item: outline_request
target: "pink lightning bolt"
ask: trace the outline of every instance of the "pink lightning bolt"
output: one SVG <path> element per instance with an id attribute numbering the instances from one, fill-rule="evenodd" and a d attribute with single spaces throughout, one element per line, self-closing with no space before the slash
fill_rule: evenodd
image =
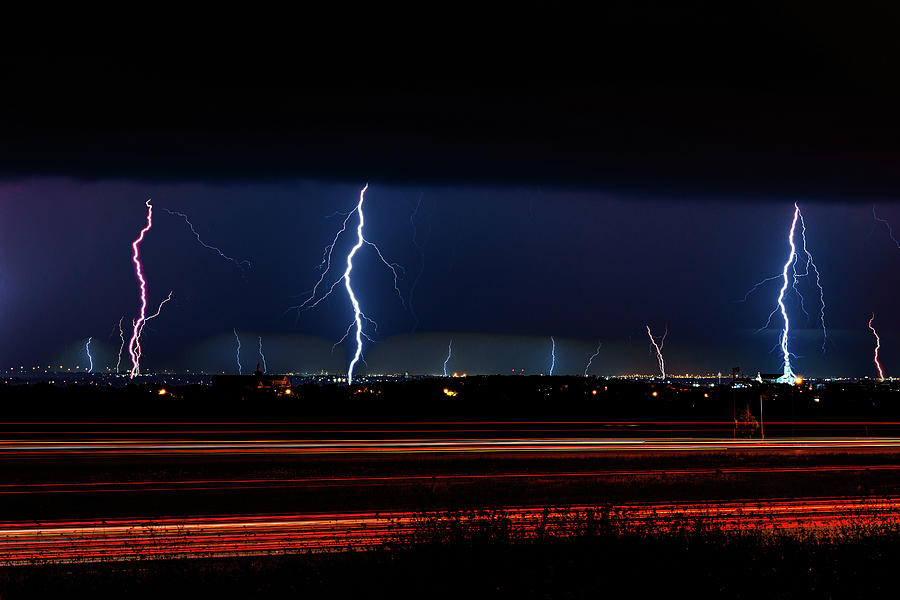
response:
<path id="1" fill-rule="evenodd" d="M 132 258 L 140 290 L 140 307 L 138 319 L 134 320 L 132 336 L 128 347 L 132 362 L 132 368 L 130 372 L 130 378 L 134 378 L 139 372 L 139 362 L 141 354 L 140 335 L 146 318 L 147 296 L 147 285 L 143 273 L 139 250 L 139 246 L 145 235 L 152 228 L 152 208 L 151 201 L 149 198 L 145 203 L 148 208 L 147 219 L 147 225 L 140 231 L 139 235 L 132 244 L 133 253 Z"/>
<path id="2" fill-rule="evenodd" d="M 884 380 L 884 375 L 882 367 L 879 360 L 880 338 L 872 324 L 875 317 L 874 313 L 872 313 L 872 316 L 869 321 L 868 326 L 873 333 L 876 339 L 876 346 L 874 352 L 874 362 L 876 366 L 879 376 L 879 380 Z"/>

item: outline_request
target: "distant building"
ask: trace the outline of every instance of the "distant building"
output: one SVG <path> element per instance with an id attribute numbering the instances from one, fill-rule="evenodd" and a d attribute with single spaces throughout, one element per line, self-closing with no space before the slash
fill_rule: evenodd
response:
<path id="1" fill-rule="evenodd" d="M 245 398 L 248 394 L 264 394 L 280 396 L 291 396 L 291 383 L 289 377 L 282 375 L 266 375 L 262 373 L 259 363 L 254 375 L 212 375 L 212 383 L 213 389 L 231 395 L 240 395 Z"/>
<path id="2" fill-rule="evenodd" d="M 777 384 L 785 384 L 794 385 L 801 379 L 797 376 L 789 375 L 783 373 L 765 374 L 758 373 L 754 380 L 760 383 Z"/>

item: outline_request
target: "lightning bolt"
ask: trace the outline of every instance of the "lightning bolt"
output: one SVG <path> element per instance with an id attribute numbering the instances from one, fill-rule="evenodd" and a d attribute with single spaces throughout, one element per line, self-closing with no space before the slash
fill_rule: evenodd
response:
<path id="1" fill-rule="evenodd" d="M 343 276 L 344 283 L 354 311 L 354 320 L 356 328 L 355 338 L 356 344 L 356 348 L 354 356 L 349 365 L 347 379 L 348 385 L 352 384 L 352 377 L 354 368 L 361 356 L 362 350 L 362 322 L 361 318 L 362 312 L 358 301 L 352 288 L 350 276 L 353 266 L 352 260 L 357 251 L 362 247 L 365 242 L 363 234 L 364 220 L 364 215 L 362 211 L 362 207 L 365 192 L 369 184 L 366 184 L 360 193 L 360 198 L 357 210 L 359 217 L 359 222 L 357 228 L 357 242 L 348 254 L 346 262 L 347 266 Z"/>
<path id="2" fill-rule="evenodd" d="M 555 340 L 553 336 L 551 336 L 551 364 L 549 374 L 551 377 L 555 368 L 556 362 L 556 347 Z"/>
<path id="3" fill-rule="evenodd" d="M 240 354 L 241 344 L 240 339 L 235 328 L 233 331 L 237 344 L 236 354 L 236 358 L 238 370 L 238 374 L 242 374 L 242 368 L 240 360 Z"/>
<path id="4" fill-rule="evenodd" d="M 824 290 L 821 284 L 820 273 L 807 244 L 805 222 L 797 203 L 794 203 L 794 213 L 788 236 L 789 254 L 780 274 L 763 280 L 752 287 L 741 301 L 745 301 L 754 291 L 767 282 L 778 279 L 782 281 L 775 308 L 771 311 L 765 324 L 757 330 L 757 333 L 767 329 L 771 324 L 774 316 L 780 312 L 784 324 L 776 348 L 780 347 L 783 359 L 783 375 L 778 380 L 783 383 L 792 383 L 796 378 L 790 360 L 793 355 L 789 349 L 790 321 L 784 301 L 789 289 L 798 296 L 801 311 L 809 317 L 806 311 L 803 298 L 798 287 L 800 278 L 809 277 L 811 270 L 815 277 L 815 284 L 819 291 L 820 308 L 819 314 L 823 335 L 822 352 L 826 352 L 827 332 L 825 320 L 825 309 Z M 798 221 L 800 225 L 800 235 L 801 243 L 799 252 L 795 239 Z M 802 273 L 799 267 L 802 259 L 804 266 Z"/>
<path id="5" fill-rule="evenodd" d="M 876 345 L 874 351 L 874 363 L 877 369 L 879 377 L 879 380 L 884 381 L 884 373 L 881 365 L 879 360 L 880 342 L 880 338 L 872 324 L 874 320 L 875 316 L 873 312 L 868 324 L 869 329 L 871 330 L 876 339 Z"/>
<path id="6" fill-rule="evenodd" d="M 172 298 L 173 291 L 170 291 L 168 295 L 159 305 L 157 311 L 153 314 L 145 318 L 138 336 L 142 335 L 143 329 L 149 321 L 159 316 L 164 305 L 169 302 Z"/>
<path id="7" fill-rule="evenodd" d="M 125 345 L 125 341 L 124 334 L 122 327 L 122 322 L 124 318 L 124 314 L 120 319 L 118 323 L 119 335 L 121 342 L 118 354 L 116 368 L 116 373 L 120 373 L 120 368 L 122 353 Z"/>
<path id="8" fill-rule="evenodd" d="M 825 353 L 827 340 L 827 331 L 825 321 L 825 309 L 824 290 L 821 284 L 819 271 L 807 246 L 805 221 L 800 211 L 799 206 L 795 203 L 796 212 L 799 217 L 801 228 L 802 249 L 806 257 L 806 268 L 803 274 L 797 276 L 796 269 L 796 261 L 795 264 L 794 287 L 796 287 L 798 277 L 809 276 L 809 270 L 811 267 L 815 275 L 815 282 L 819 291 L 820 299 L 820 320 L 823 332 L 822 352 Z M 801 299 L 801 307 L 802 305 L 802 296 L 797 292 Z"/>
<path id="9" fill-rule="evenodd" d="M 790 322 L 784 303 L 784 296 L 789 284 L 788 275 L 788 269 L 797 259 L 796 247 L 794 239 L 794 234 L 800 213 L 798 205 L 795 202 L 795 209 L 788 239 L 790 248 L 790 253 L 787 260 L 784 265 L 782 275 L 783 283 L 777 300 L 778 308 L 775 310 L 780 310 L 784 323 L 784 327 L 780 336 L 779 340 L 783 356 L 783 374 L 781 379 L 783 383 L 790 383 L 796 379 L 790 361 L 791 354 L 788 348 L 788 341 Z"/>
<path id="10" fill-rule="evenodd" d="M 662 379 L 665 379 L 666 375 L 665 370 L 665 365 L 662 350 L 664 346 L 664 342 L 667 335 L 667 325 L 665 331 L 658 344 L 651 332 L 651 328 L 648 324 L 646 327 L 650 341 L 656 352 Z"/>
<path id="11" fill-rule="evenodd" d="M 183 213 L 165 208 L 161 209 L 171 215 L 181 217 L 186 223 L 194 236 L 200 245 L 217 253 L 222 258 L 233 263 L 236 266 L 243 271 L 246 267 L 248 270 L 251 266 L 250 260 L 239 260 L 224 254 L 219 248 L 206 243 L 202 239 L 192 223 L 187 216 Z"/>
<path id="12" fill-rule="evenodd" d="M 888 231 L 890 238 L 895 244 L 900 249 L 900 242 L 895 238 L 893 230 L 891 224 L 886 220 L 877 216 L 876 209 L 874 204 L 872 210 L 874 220 L 877 222 L 883 223 L 886 227 Z"/>
<path id="13" fill-rule="evenodd" d="M 138 333 L 138 338 L 140 341 L 144 329 L 148 322 L 160 315 L 163 306 L 172 299 L 173 292 L 170 291 L 167 297 L 160 303 L 156 312 L 144 318 L 140 326 Z M 136 351 L 136 356 L 139 363 L 142 356 L 142 348 L 139 344 Z"/>
<path id="14" fill-rule="evenodd" d="M 258 351 L 261 357 L 263 365 L 263 373 L 267 373 L 266 357 L 263 352 L 262 342 L 262 338 L 260 335 L 258 338 Z"/>
<path id="15" fill-rule="evenodd" d="M 140 306 L 138 318 L 133 321 L 133 331 L 128 348 L 132 363 L 130 374 L 132 379 L 139 374 L 139 363 L 141 351 L 140 342 L 140 334 L 145 318 L 147 303 L 147 285 L 143 273 L 142 264 L 140 258 L 139 247 L 145 235 L 152 228 L 152 207 L 151 202 L 149 198 L 145 204 L 148 209 L 146 226 L 140 231 L 139 236 L 132 242 L 132 259 L 139 284 L 140 294 Z"/>
<path id="16" fill-rule="evenodd" d="M 85 345 L 85 351 L 87 355 L 89 363 L 88 373 L 91 373 L 93 369 L 93 363 L 92 356 L 90 350 L 90 345 L 93 337 L 89 337 Z"/>
<path id="17" fill-rule="evenodd" d="M 329 296 L 339 284 L 343 282 L 352 306 L 354 317 L 343 336 L 333 348 L 340 344 L 353 333 L 356 346 L 354 354 L 348 366 L 347 384 L 352 384 L 354 370 L 362 355 L 363 339 L 373 341 L 363 328 L 363 323 L 370 323 L 376 330 L 378 325 L 363 312 L 351 284 L 351 274 L 353 267 L 353 258 L 363 246 L 372 247 L 381 261 L 393 274 L 395 291 L 403 307 L 407 307 L 399 288 L 400 271 L 406 272 L 400 264 L 389 262 L 384 256 L 378 246 L 365 238 L 363 205 L 368 184 L 360 191 L 359 200 L 355 208 L 346 214 L 341 226 L 330 244 L 325 247 L 322 260 L 318 268 L 322 269 L 322 273 L 308 296 L 301 304 L 290 309 L 300 312 L 314 308 Z M 320 294 L 319 290 L 331 269 L 333 252 L 340 237 L 347 229 L 348 222 L 354 214 L 358 215 L 358 223 L 356 228 L 357 240 L 347 255 L 345 271 L 342 276 L 332 283 L 324 294 Z"/>
<path id="18" fill-rule="evenodd" d="M 591 365 L 593 360 L 599 355 L 600 350 L 602 346 L 602 342 L 598 342 L 598 345 L 595 352 L 589 359 L 585 368 L 584 373 L 584 377 L 588 377 L 588 371 Z"/>
<path id="19" fill-rule="evenodd" d="M 448 346 L 448 353 L 446 358 L 443 364 L 443 376 L 448 378 L 447 367 L 448 363 L 451 358 L 452 354 L 452 337 Z"/>
<path id="20" fill-rule="evenodd" d="M 407 304 L 414 323 L 412 330 L 413 332 L 418 328 L 419 320 L 414 310 L 413 301 L 414 293 L 424 271 L 425 265 L 425 255 L 424 248 L 427 241 L 427 235 L 425 242 L 420 243 L 418 239 L 418 229 L 416 221 L 417 216 L 421 207 L 423 195 L 420 193 L 416 206 L 410 216 L 410 224 L 413 231 L 412 243 L 419 255 L 419 269 L 410 287 Z M 429 221 L 428 233 L 430 233 L 431 226 Z"/>

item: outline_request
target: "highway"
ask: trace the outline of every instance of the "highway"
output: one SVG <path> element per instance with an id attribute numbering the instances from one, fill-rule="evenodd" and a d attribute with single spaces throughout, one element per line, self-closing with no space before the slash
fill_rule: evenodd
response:
<path id="1" fill-rule="evenodd" d="M 33 564 L 90 562 L 171 558 L 240 556 L 308 552 L 322 552 L 375 547 L 417 533 L 428 535 L 423 513 L 407 512 L 383 513 L 332 513 L 259 515 L 234 515 L 177 519 L 151 519 L 0 523 L 0 565 L 9 566 Z M 808 500 L 783 499 L 764 501 L 736 501 L 716 503 L 646 503 L 611 507 L 619 527 L 624 530 L 652 525 L 660 529 L 681 527 L 686 520 L 693 527 L 699 522 L 713 523 L 726 529 L 782 529 L 841 526 L 854 514 L 864 513 L 880 523 L 897 523 L 900 518 L 900 497 L 878 500 L 851 497 Z M 571 513 L 537 507 L 506 507 L 501 514 L 508 518 L 513 534 L 528 539 L 541 526 L 542 531 L 553 531 L 554 526 L 563 527 Z M 463 524 L 477 522 L 479 515 L 466 513 L 458 520 Z M 566 511 L 587 511 L 590 506 L 571 506 Z"/>
<path id="2" fill-rule="evenodd" d="M 220 556 L 329 550 L 377 545 L 414 532 L 422 514 L 459 509 L 501 509 L 527 537 L 545 507 L 614 507 L 632 525 L 661 527 L 671 517 L 701 519 L 728 529 L 751 527 L 829 527 L 843 524 L 855 513 L 863 512 L 890 520 L 900 517 L 900 434 L 865 437 L 828 435 L 839 426 L 883 432 L 900 429 L 900 423 L 792 423 L 812 435 L 743 439 L 716 435 L 726 423 L 705 423 L 566 421 L 446 421 L 421 423 L 3 423 L 0 432 L 0 565 L 185 556 Z M 677 434 L 670 437 L 660 433 L 669 427 Z"/>
<path id="3" fill-rule="evenodd" d="M 765 453 L 835 451 L 845 452 L 900 451 L 900 438 L 841 438 L 831 437 L 744 439 L 716 438 L 579 438 L 557 437 L 499 438 L 443 438 L 435 439 L 413 438 L 361 439 L 235 439 L 175 438 L 169 439 L 130 437 L 122 438 L 44 440 L 40 439 L 16 440 L 0 440 L 0 458 L 20 459 L 72 455 L 88 456 L 119 455 L 137 456 L 218 455 L 332 455 L 489 454 L 535 454 L 568 453 L 580 454 L 663 453 L 699 453 L 720 452 Z"/>

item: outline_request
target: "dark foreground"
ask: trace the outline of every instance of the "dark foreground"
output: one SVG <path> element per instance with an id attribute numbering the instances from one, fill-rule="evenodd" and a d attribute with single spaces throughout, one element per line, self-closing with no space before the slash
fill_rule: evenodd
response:
<path id="1" fill-rule="evenodd" d="M 767 398 L 765 426 L 751 417 L 731 420 L 732 395 L 719 389 L 660 387 L 580 379 L 532 382 L 515 379 L 509 386 L 539 385 L 531 392 L 580 416 L 524 414 L 502 418 L 343 418 L 233 416 L 212 422 L 191 414 L 45 419 L 19 415 L 0 423 L 0 597 L 301 597 L 573 597 L 611 595 L 634 597 L 871 597 L 892 592 L 900 543 L 900 418 L 889 401 L 899 390 L 868 386 L 835 390 L 785 389 Z M 198 409 L 175 389 L 163 395 L 138 388 L 108 392 L 117 406 L 141 393 Z M 471 405 L 482 401 L 501 383 L 475 380 L 453 383 Z M 40 388 L 14 389 L 10 405 L 42 409 Z M 70 407 L 87 406 L 101 414 L 104 404 L 90 404 L 92 390 L 60 390 Z M 374 387 L 364 403 L 371 411 L 386 406 Z M 400 386 L 410 400 L 433 381 Z M 177 407 L 123 403 L 133 409 L 152 406 L 169 413 Z M 231 409 L 253 411 L 254 403 L 234 403 Z"/>
<path id="2" fill-rule="evenodd" d="M 397 539 L 376 549 L 327 554 L 42 566 L 0 570 L 0 589 L 4 598 L 58 597 L 75 598 L 120 597 L 302 598 L 307 597 L 428 598 L 490 597 L 505 598 L 572 598 L 626 595 L 630 598 L 854 598 L 895 597 L 900 590 L 900 579 L 895 576 L 900 554 L 900 530 L 895 523 L 856 521 L 824 533 L 749 530 L 737 533 L 699 526 L 686 521 L 664 531 L 654 528 L 627 533 L 603 526 L 603 520 L 582 515 L 571 518 L 564 536 L 551 532 L 523 539 L 510 534 L 502 518 L 486 517 L 478 528 L 461 527 L 451 519 L 440 525 L 423 521 L 415 536 Z"/>

